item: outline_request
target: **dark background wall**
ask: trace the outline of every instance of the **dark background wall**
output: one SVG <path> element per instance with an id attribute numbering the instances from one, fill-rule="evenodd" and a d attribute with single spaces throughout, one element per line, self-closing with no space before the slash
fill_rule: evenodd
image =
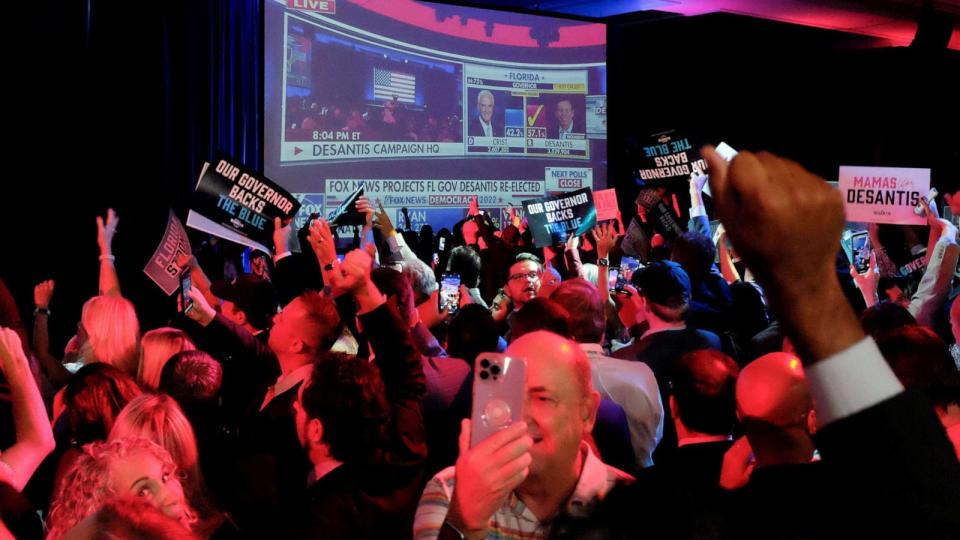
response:
<path id="1" fill-rule="evenodd" d="M 57 348 L 74 331 L 82 303 L 97 292 L 98 269 L 95 216 L 115 207 L 121 219 L 114 245 L 124 295 L 135 303 L 143 327 L 157 326 L 169 318 L 172 304 L 141 271 L 162 235 L 169 207 L 184 218 L 200 165 L 218 150 L 239 157 L 255 168 L 260 166 L 261 119 L 261 0 L 175 0 L 139 4 L 106 0 L 58 0 L 40 3 L 11 3 L 5 20 L 12 31 L 3 33 L 5 56 L 11 63 L 6 81 L 8 162 L 11 170 L 5 177 L 3 253 L 0 275 L 13 290 L 28 326 L 32 325 L 32 286 L 41 279 L 56 278 L 51 325 Z"/>
<path id="2" fill-rule="evenodd" d="M 140 6 L 103 0 L 59 0 L 38 5 L 14 3 L 7 14 L 8 25 L 17 29 L 2 36 L 9 68 L 5 83 L 7 168 L 3 184 L 3 254 L 0 275 L 14 292 L 29 327 L 33 284 L 50 276 L 57 280 L 52 323 L 56 348 L 72 333 L 83 301 L 95 294 L 98 271 L 95 218 L 111 205 L 122 216 L 115 246 L 124 293 L 136 304 L 144 328 L 162 324 L 171 314 L 171 304 L 141 272 L 163 229 L 168 207 L 184 216 L 200 164 L 219 150 L 237 156 L 254 168 L 261 166 L 261 1 L 172 0 Z M 960 181 L 960 148 L 957 77 L 960 72 L 959 53 L 877 48 L 871 38 L 723 14 L 685 18 L 652 13 L 611 18 L 609 32 L 610 179 L 622 190 L 622 207 L 633 198 L 632 162 L 625 150 L 629 138 L 673 128 L 686 130 L 700 142 L 726 141 L 739 149 L 767 149 L 792 157 L 820 175 L 834 176 L 840 164 L 885 165 L 933 167 L 934 182 Z"/>
<path id="3" fill-rule="evenodd" d="M 725 141 L 736 149 L 765 149 L 792 158 L 823 177 L 836 180 L 839 165 L 931 167 L 934 186 L 960 181 L 960 55 L 957 51 L 879 48 L 875 38 L 720 13 L 693 17 L 682 17 L 642 14 L 612 19 L 609 31 L 610 114 L 610 177 L 621 181 L 622 202 L 632 190 L 632 170 L 637 164 L 627 153 L 629 138 L 677 128 L 702 143 Z M 686 185 L 679 188 L 685 198 Z"/>

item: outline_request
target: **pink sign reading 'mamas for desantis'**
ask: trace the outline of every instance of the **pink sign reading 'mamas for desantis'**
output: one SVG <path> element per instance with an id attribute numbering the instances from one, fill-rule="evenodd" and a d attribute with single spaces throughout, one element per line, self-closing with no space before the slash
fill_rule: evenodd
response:
<path id="1" fill-rule="evenodd" d="M 841 166 L 839 170 L 839 188 L 844 198 L 847 222 L 860 222 L 912 225 L 922 225 L 927 222 L 923 214 L 918 215 L 913 211 L 921 198 L 927 194 L 930 186 L 930 169 L 915 168 Z"/>

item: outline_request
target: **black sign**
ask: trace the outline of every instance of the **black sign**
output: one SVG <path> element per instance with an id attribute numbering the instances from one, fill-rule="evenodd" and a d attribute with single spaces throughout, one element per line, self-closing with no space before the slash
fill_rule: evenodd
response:
<path id="1" fill-rule="evenodd" d="M 364 185 L 361 183 L 356 190 L 349 195 L 336 209 L 329 214 L 328 219 L 328 223 L 333 227 L 339 227 L 353 225 L 365 225 L 366 216 L 358 211 L 356 207 L 356 202 L 358 198 L 364 194 Z"/>
<path id="2" fill-rule="evenodd" d="M 585 188 L 567 193 L 559 196 L 552 196 L 522 201 L 529 228 L 533 236 L 535 244 L 540 247 L 556 245 L 564 243 L 571 234 L 578 235 L 585 233 L 596 226 L 596 211 L 591 189 Z"/>
<path id="3" fill-rule="evenodd" d="M 636 172 L 636 182 L 642 186 L 656 186 L 663 185 L 677 179 L 688 180 L 691 173 L 696 172 L 700 173 L 706 169 L 706 162 L 700 158 L 699 150 L 687 135 L 681 134 L 676 130 L 671 130 L 665 132 L 655 133 L 640 142 L 639 154 L 640 162 Z"/>
<path id="4" fill-rule="evenodd" d="M 290 193 L 270 180 L 247 169 L 228 158 L 219 158 L 213 166 L 205 162 L 195 191 L 187 224 L 189 226 L 232 241 L 271 253 L 274 217 L 291 218 L 298 210 L 301 204 Z"/>

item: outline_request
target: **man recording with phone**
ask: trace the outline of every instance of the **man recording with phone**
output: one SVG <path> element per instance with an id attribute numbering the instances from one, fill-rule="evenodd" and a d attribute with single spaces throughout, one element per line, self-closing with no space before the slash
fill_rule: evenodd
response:
<path id="1" fill-rule="evenodd" d="M 460 437 L 460 454 L 455 466 L 441 471 L 428 483 L 421 498 L 414 524 L 414 534 L 416 539 L 473 539 L 547 536 L 551 520 L 562 511 L 576 512 L 620 482 L 632 480 L 629 475 L 603 463 L 585 442 L 594 425 L 600 395 L 592 387 L 589 358 L 576 344 L 555 334 L 540 330 L 520 337 L 507 348 L 507 355 L 512 358 L 525 358 L 527 365 L 523 401 L 523 417 L 513 416 L 517 421 L 470 447 L 472 421 L 464 420 Z"/>

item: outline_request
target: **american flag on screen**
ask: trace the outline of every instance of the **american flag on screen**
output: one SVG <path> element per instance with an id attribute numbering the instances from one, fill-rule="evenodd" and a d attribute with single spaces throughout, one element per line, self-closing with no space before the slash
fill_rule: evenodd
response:
<path id="1" fill-rule="evenodd" d="M 374 68 L 374 98 L 390 100 L 396 95 L 399 101 L 412 104 L 415 103 L 416 79 L 415 75 L 410 75 L 377 68 Z"/>

